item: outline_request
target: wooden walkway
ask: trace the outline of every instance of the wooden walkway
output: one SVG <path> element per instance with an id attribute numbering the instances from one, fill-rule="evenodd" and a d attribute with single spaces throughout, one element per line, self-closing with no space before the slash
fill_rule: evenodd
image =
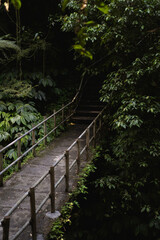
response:
<path id="1" fill-rule="evenodd" d="M 101 129 L 103 123 L 102 119 L 105 108 L 104 105 L 99 104 L 97 105 L 90 103 L 89 106 L 77 105 L 75 97 L 71 102 L 64 106 L 59 110 L 47 118 L 24 134 L 2 149 L 0 149 L 0 214 L 0 240 L 44 240 L 53 221 L 50 216 L 55 217 L 67 198 L 67 194 L 76 184 L 80 168 L 84 166 L 88 160 L 89 156 L 89 151 L 90 143 L 94 145 L 98 134 Z M 47 142 L 47 138 L 50 134 L 55 133 L 59 126 L 69 122 L 71 118 L 77 123 L 69 126 L 67 131 L 57 138 L 50 145 L 46 146 L 45 150 L 26 164 L 21 168 L 21 159 L 30 151 L 32 151 L 34 156 L 36 146 L 43 141 Z M 2 168 L 3 157 L 2 152 L 14 144 L 17 144 L 17 148 L 18 158 L 5 169 Z M 20 171 L 14 174 L 8 181 L 3 184 L 3 173 L 9 169 L 13 164 L 17 164 Z M 21 154 L 21 139 L 30 134 L 32 134 L 32 145 L 25 153 Z M 44 125 L 44 136 L 37 143 L 35 139 L 35 133 L 42 124 Z M 47 126 L 53 118 L 54 122 L 52 129 L 48 134 L 46 126 Z M 80 120 L 81 124 L 77 124 Z"/>
<path id="2" fill-rule="evenodd" d="M 57 160 L 64 152 L 84 130 L 87 126 L 84 124 L 77 124 L 69 127 L 68 131 L 64 133 L 59 137 L 43 151 L 36 157 L 28 162 L 27 164 L 22 167 L 22 170 L 14 174 L 8 181 L 4 183 L 4 186 L 0 188 L 0 218 L 1 220 L 4 216 L 15 204 L 45 173 Z M 14 239 L 15 234 L 16 234 L 25 222 L 26 220 L 30 218 L 30 201 L 29 196 L 21 203 L 16 211 L 11 215 L 9 235 L 9 240 Z M 47 217 L 46 213 L 51 211 L 50 208 L 50 200 L 48 200 L 45 205 L 40 211 L 37 216 L 37 240 L 45 239 L 47 232 L 48 228 L 50 228 L 52 220 Z M 50 180 L 48 175 L 45 180 L 40 184 L 36 190 L 35 194 L 36 198 L 36 208 L 44 198 L 46 194 L 50 191 Z M 63 204 L 66 199 L 67 195 L 65 191 L 65 182 L 64 180 L 60 186 L 56 190 L 56 210 L 60 210 L 60 208 Z M 65 159 L 63 159 L 57 167 L 55 174 L 55 179 L 58 179 L 58 177 L 65 173 Z M 32 239 L 31 228 L 29 225 L 26 229 L 17 239 L 22 240 L 28 240 Z M 69 184 L 69 188 L 72 189 L 75 184 L 76 176 L 76 167 L 74 167 L 71 172 Z M 70 155 L 70 161 L 72 161 L 77 153 L 76 146 L 74 146 Z M 85 139 L 82 138 L 80 143 L 82 148 L 85 144 Z M 0 226 L 0 240 L 3 240 L 2 233 L 2 226 Z M 85 163 L 86 157 L 84 155 L 83 162 L 81 166 Z"/>

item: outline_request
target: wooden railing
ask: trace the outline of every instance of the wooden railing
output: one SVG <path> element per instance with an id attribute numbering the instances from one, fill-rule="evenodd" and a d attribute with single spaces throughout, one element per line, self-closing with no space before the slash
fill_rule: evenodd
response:
<path id="1" fill-rule="evenodd" d="M 6 213 L 4 217 L 1 221 L 1 225 L 3 229 L 3 240 L 9 240 L 10 222 L 13 213 L 19 208 L 20 204 L 28 199 L 30 203 L 30 217 L 19 230 L 12 238 L 11 240 L 17 239 L 20 235 L 27 227 L 27 226 L 31 225 L 32 236 L 32 240 L 37 240 L 36 229 L 37 224 L 36 220 L 36 216 L 50 198 L 51 213 L 55 213 L 56 205 L 55 198 L 56 190 L 62 181 L 65 181 L 65 191 L 68 192 L 70 185 L 69 186 L 70 180 L 70 174 L 73 167 L 77 162 L 77 174 L 79 174 L 81 162 L 81 157 L 86 151 L 86 157 L 88 160 L 89 154 L 89 148 L 91 144 L 95 145 L 98 134 L 101 129 L 102 125 L 102 118 L 105 107 L 89 126 L 85 130 L 60 157 L 50 169 L 34 184 L 10 210 Z M 42 201 L 39 206 L 36 206 L 36 201 L 35 192 L 37 188 L 49 175 L 50 179 L 50 189 L 48 193 Z M 59 177 L 57 181 L 55 181 L 56 167 L 60 164 L 62 160 L 65 160 L 65 172 Z M 73 148 L 75 149 L 76 146 L 76 158 L 71 160 L 70 155 Z M 82 141 L 85 142 L 82 147 Z M 19 141 L 20 139 L 16 140 Z"/>

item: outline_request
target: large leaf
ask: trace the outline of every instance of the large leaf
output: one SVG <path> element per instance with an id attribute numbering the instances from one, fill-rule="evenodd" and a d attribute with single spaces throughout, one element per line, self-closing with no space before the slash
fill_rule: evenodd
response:
<path id="1" fill-rule="evenodd" d="M 22 121 L 23 125 L 27 125 L 26 121 L 24 117 L 25 116 L 21 116 L 21 123 Z"/>
<path id="2" fill-rule="evenodd" d="M 7 108 L 6 104 L 2 101 L 0 101 L 0 111 L 4 111 L 8 109 Z"/>
<path id="3" fill-rule="evenodd" d="M 15 109 L 15 105 L 13 103 L 9 102 L 10 103 L 7 103 L 8 110 L 10 111 Z"/>
<path id="4" fill-rule="evenodd" d="M 8 132 L 0 131 L 0 142 L 4 140 L 8 140 L 10 136 L 10 134 Z"/>
<path id="5" fill-rule="evenodd" d="M 93 59 L 93 55 L 88 51 L 84 50 L 86 51 L 82 51 L 81 54 L 91 59 L 92 60 Z"/>
<path id="6" fill-rule="evenodd" d="M 84 50 L 84 48 L 79 44 L 75 44 L 77 45 L 73 45 L 73 48 L 76 50 Z"/>
<path id="7" fill-rule="evenodd" d="M 19 0 L 11 0 L 11 2 L 16 10 L 19 10 L 21 7 L 21 1 Z"/>
<path id="8" fill-rule="evenodd" d="M 109 10 L 109 7 L 106 5 L 105 5 L 101 7 L 98 7 L 99 10 L 105 14 L 108 14 Z"/>
<path id="9" fill-rule="evenodd" d="M 14 160 L 18 157 L 17 154 L 16 150 L 15 149 L 11 149 L 7 152 L 6 156 L 11 159 L 13 158 Z"/>
<path id="10" fill-rule="evenodd" d="M 10 118 L 10 120 L 14 125 L 15 121 L 19 126 L 21 121 L 21 116 L 20 115 L 16 115 L 15 117 Z"/>
<path id="11" fill-rule="evenodd" d="M 68 4 L 69 0 L 63 0 L 62 3 L 62 11 L 66 10 L 65 9 L 67 4 Z"/>
<path id="12" fill-rule="evenodd" d="M 103 2 L 99 1 L 98 0 L 97 7 L 98 9 L 105 14 L 108 14 L 109 10 L 109 6 Z"/>
<path id="13" fill-rule="evenodd" d="M 85 24 L 83 25 L 93 25 L 97 24 L 93 21 L 88 21 L 83 23 Z"/>
<path id="14" fill-rule="evenodd" d="M 53 85 L 53 80 L 50 76 L 46 76 L 48 77 L 42 78 L 40 79 L 39 83 L 43 85 L 44 87 L 48 86 L 52 87 Z"/>
<path id="15" fill-rule="evenodd" d="M 92 60 L 93 59 L 93 55 L 83 47 L 79 44 L 75 44 L 77 45 L 73 45 L 73 47 L 74 49 L 79 51 L 81 55 L 83 55 L 91 59 Z"/>

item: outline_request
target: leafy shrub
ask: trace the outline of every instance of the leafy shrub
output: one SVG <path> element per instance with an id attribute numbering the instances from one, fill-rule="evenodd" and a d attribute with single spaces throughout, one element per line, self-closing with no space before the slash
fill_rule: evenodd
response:
<path id="1" fill-rule="evenodd" d="M 26 104 L 21 101 L 7 102 L 6 103 L 2 101 L 0 103 L 0 121 L 1 119 L 0 128 L 1 134 L 0 138 L 0 142 L 6 141 L 9 140 L 14 139 L 17 137 L 17 133 L 23 133 L 27 130 L 31 128 L 33 123 L 37 122 L 37 121 L 39 117 L 37 110 L 36 110 L 31 102 Z"/>
<path id="2" fill-rule="evenodd" d="M 35 124 L 42 119 L 40 114 L 39 114 L 35 108 L 33 103 L 31 102 L 30 102 L 26 104 L 23 102 L 19 100 L 12 102 L 6 102 L 1 101 L 0 104 L 0 145 L 5 146 L 9 143 L 16 139 L 19 135 L 19 134 L 23 134 L 33 127 L 33 124 Z M 4 154 L 4 167 L 5 167 L 11 162 L 17 158 L 17 148 L 16 146 L 12 146 L 12 148 L 10 148 L 2 154 Z M 31 135 L 28 135 L 21 139 L 21 146 L 22 152 L 28 148 L 31 145 L 32 139 Z"/>
<path id="3" fill-rule="evenodd" d="M 61 211 L 61 215 L 54 223 L 50 233 L 49 232 L 48 239 L 51 240 L 57 240 L 64 239 L 64 237 L 66 229 L 67 228 L 72 225 L 71 217 L 73 212 L 75 208 L 78 209 L 80 208 L 79 201 L 78 203 L 78 198 L 85 199 L 88 193 L 88 189 L 86 185 L 87 178 L 91 172 L 95 172 L 95 168 L 94 165 L 90 164 L 88 164 L 83 170 L 83 171 L 81 174 L 80 179 L 78 182 L 77 187 L 70 195 L 69 203 L 68 201 L 65 205 L 66 206 L 63 206 Z"/>

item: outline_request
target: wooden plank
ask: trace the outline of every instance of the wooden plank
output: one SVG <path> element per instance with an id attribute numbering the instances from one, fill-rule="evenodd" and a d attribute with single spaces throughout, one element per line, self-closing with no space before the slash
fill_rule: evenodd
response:
<path id="1" fill-rule="evenodd" d="M 50 169 L 50 188 L 51 194 L 50 192 L 51 204 L 51 213 L 54 213 L 55 211 L 55 175 L 54 168 L 53 165 Z"/>
<path id="2" fill-rule="evenodd" d="M 93 124 L 93 130 L 94 144 L 94 148 L 96 145 L 96 119 Z"/>
<path id="3" fill-rule="evenodd" d="M 35 198 L 35 190 L 34 188 L 30 188 L 30 194 L 29 192 L 30 199 L 31 215 L 31 222 L 32 236 L 32 240 L 37 240 L 36 227 L 36 213 Z"/>
<path id="4" fill-rule="evenodd" d="M 35 130 L 32 130 L 32 146 L 36 145 L 35 144 Z M 35 157 L 36 155 L 35 148 L 33 148 L 32 151 L 33 156 Z M 33 127 L 35 126 L 34 124 Z"/>
<path id="5" fill-rule="evenodd" d="M 87 120 L 91 121 L 94 120 L 94 117 L 80 116 L 73 116 L 72 119 L 75 120 Z"/>
<path id="6" fill-rule="evenodd" d="M 66 182 L 66 190 L 65 188 L 66 192 L 69 192 L 69 151 L 66 151 L 65 155 L 66 161 L 66 172 L 65 176 Z"/>
<path id="7" fill-rule="evenodd" d="M 84 114 L 82 113 L 89 114 L 99 114 L 101 112 L 98 110 L 77 110 L 77 113 L 81 113 Z"/>
<path id="8" fill-rule="evenodd" d="M 47 134 L 47 124 L 45 120 L 44 125 L 44 136 L 48 135 Z M 47 138 L 45 138 L 44 141 L 44 145 L 47 145 Z M 44 120 L 48 117 L 44 116 Z"/>
<path id="9" fill-rule="evenodd" d="M 91 129 L 87 128 L 86 135 L 86 160 L 90 159 L 89 158 L 89 142 L 90 134 L 90 130 Z"/>
<path id="10" fill-rule="evenodd" d="M 81 161 L 80 156 L 80 141 L 78 138 L 77 143 L 77 174 L 79 174 L 80 170 L 80 159 Z"/>
<path id="11" fill-rule="evenodd" d="M 17 145 L 17 154 L 19 158 L 21 155 L 21 140 L 22 139 L 18 140 Z M 21 160 L 19 160 L 18 163 L 18 168 L 20 171 L 21 167 Z M 22 134 L 18 133 L 18 137 L 22 136 L 20 135 Z"/>
<path id="12" fill-rule="evenodd" d="M 54 109 L 53 113 L 54 111 L 54 118 L 53 116 L 54 122 L 54 128 L 56 128 L 56 110 Z M 54 135 L 56 138 L 56 131 L 55 129 Z"/>
<path id="13" fill-rule="evenodd" d="M 0 173 L 3 169 L 3 153 L 0 153 Z M 4 186 L 3 185 L 3 175 L 4 174 L 0 175 L 0 187 Z M 4 147 L 0 145 L 0 150 Z"/>
<path id="14" fill-rule="evenodd" d="M 79 109 L 80 107 L 89 108 L 101 108 L 101 109 L 105 106 L 99 105 L 89 104 L 85 104 L 83 105 L 79 105 Z"/>

